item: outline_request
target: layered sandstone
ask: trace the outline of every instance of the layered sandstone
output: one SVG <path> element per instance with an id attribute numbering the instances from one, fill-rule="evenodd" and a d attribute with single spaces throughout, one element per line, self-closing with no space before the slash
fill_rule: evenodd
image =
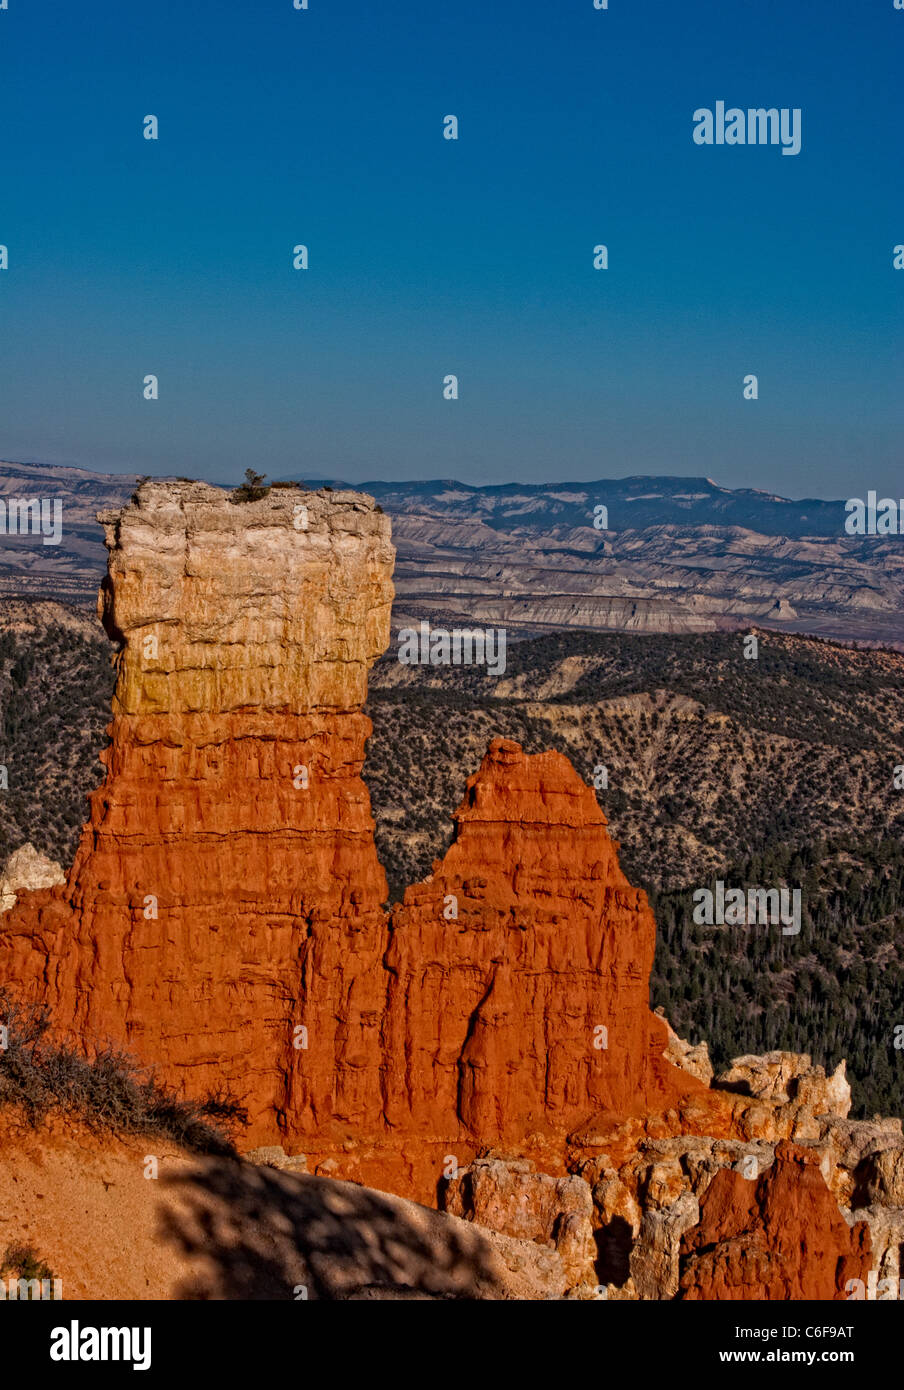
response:
<path id="1" fill-rule="evenodd" d="M 251 1116 L 250 1140 L 274 1137 L 288 1111 L 316 1123 L 336 1114 L 358 1124 L 378 1121 L 381 1057 L 370 1041 L 385 1004 L 380 968 L 387 942 L 385 878 L 374 851 L 369 797 L 360 775 L 370 723 L 362 712 L 368 667 L 388 641 L 393 556 L 387 519 L 359 494 L 275 490 L 259 501 L 234 504 L 223 491 L 200 483 L 145 483 L 123 512 L 103 514 L 110 572 L 99 605 L 106 628 L 121 648 L 104 784 L 91 797 L 91 815 L 65 886 L 32 895 L 2 920 L 3 976 L 51 1006 L 56 1026 L 90 1048 L 112 1041 L 195 1095 L 224 1089 L 242 1098 Z"/>

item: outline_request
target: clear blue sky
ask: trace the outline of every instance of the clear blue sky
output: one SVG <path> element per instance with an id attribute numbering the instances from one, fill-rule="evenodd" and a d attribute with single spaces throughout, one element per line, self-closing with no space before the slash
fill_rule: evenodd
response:
<path id="1" fill-rule="evenodd" d="M 608 12 L 585 0 L 310 0 L 306 13 L 287 0 L 12 0 L 0 16 L 0 243 L 9 246 L 10 268 L 0 274 L 0 457 L 233 480 L 250 464 L 274 477 L 294 473 L 366 478 L 457 477 L 473 483 L 593 478 L 646 472 L 709 474 L 728 486 L 759 486 L 789 495 L 859 496 L 868 485 L 902 496 L 904 273 L 892 270 L 892 246 L 904 242 L 904 14 L 889 0 L 611 0 Z M 726 104 L 802 108 L 802 153 L 787 158 L 776 147 L 700 148 L 691 140 L 695 108 Z M 291 248 L 309 245 L 310 270 L 292 271 Z M 461 399 L 443 401 L 442 377 L 457 372 Z M 742 377 L 758 373 L 760 400 L 742 400 Z M 610 270 L 593 271 L 592 247 L 609 245 Z M 145 373 L 159 375 L 160 400 L 141 398 Z M 442 139 L 442 117 L 459 116 L 460 141 Z M 146 113 L 160 118 L 158 142 L 141 138 Z"/>

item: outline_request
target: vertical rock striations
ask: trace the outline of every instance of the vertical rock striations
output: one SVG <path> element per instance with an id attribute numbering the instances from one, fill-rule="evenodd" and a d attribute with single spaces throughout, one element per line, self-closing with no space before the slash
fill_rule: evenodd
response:
<path id="1" fill-rule="evenodd" d="M 631 887 L 621 871 L 596 798 L 563 755 L 552 752 L 527 757 L 516 742 L 494 739 L 456 814 L 457 838 L 428 881 L 408 889 L 394 916 L 387 966 L 390 972 L 388 1034 L 396 1064 L 389 1076 L 387 1113 L 392 1124 L 412 1124 L 423 1133 L 437 1132 L 454 1113 L 466 1130 L 486 1143 L 512 1142 L 548 1125 L 567 1131 L 596 1110 L 625 1115 L 663 1111 L 700 1086 L 664 1060 L 668 1027 L 649 1011 L 648 983 L 655 945 L 655 926 L 644 892 Z"/>
<path id="2" fill-rule="evenodd" d="M 349 492 L 306 494 L 279 488 L 258 501 L 232 503 L 226 493 L 202 483 L 149 483 L 122 512 L 102 514 L 110 563 L 99 606 L 107 632 L 121 645 L 104 784 L 91 798 L 91 816 L 64 888 L 32 895 L 3 921 L 2 954 L 5 978 L 51 1005 L 56 1026 L 92 1046 L 112 1040 L 195 1094 L 225 1088 L 246 1098 L 254 1137 L 272 1135 L 289 1112 L 313 1125 L 338 1115 L 357 1125 L 378 1122 L 380 1056 L 375 1046 L 385 995 L 380 963 L 386 948 L 385 877 L 376 857 L 368 794 L 360 775 L 370 723 L 362 712 L 369 666 L 388 641 L 393 557 L 388 522 L 368 498 Z M 318 1038 L 318 1067 L 305 1066 L 311 1037 Z"/>
<path id="3" fill-rule="evenodd" d="M 457 814 L 458 838 L 430 880 L 410 889 L 390 921 L 385 912 L 386 881 L 375 854 L 369 798 L 360 775 L 370 723 L 362 712 L 369 665 L 388 643 L 393 553 L 387 519 L 359 494 L 275 489 L 257 501 L 238 503 L 206 484 L 148 482 L 122 512 L 102 515 L 110 560 L 99 611 L 120 652 L 104 784 L 91 796 L 91 818 L 64 886 L 30 895 L 0 923 L 3 972 L 21 991 L 50 1005 L 56 1026 L 90 1049 L 109 1042 L 125 1047 L 192 1095 L 224 1089 L 243 1098 L 252 1120 L 248 1143 L 284 1138 L 314 1154 L 370 1147 L 405 1155 L 399 1182 L 434 1191 L 444 1150 L 552 1135 L 560 1148 L 567 1130 L 600 1110 L 621 1116 L 663 1111 L 702 1086 L 666 1062 L 667 1026 L 649 1013 L 647 991 L 656 931 L 644 895 L 626 883 L 594 795 L 558 753 L 527 757 L 515 743 L 495 739 Z"/>

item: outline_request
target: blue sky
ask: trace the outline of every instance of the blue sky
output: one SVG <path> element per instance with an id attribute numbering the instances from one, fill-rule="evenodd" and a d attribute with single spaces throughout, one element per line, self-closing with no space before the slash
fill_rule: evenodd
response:
<path id="1" fill-rule="evenodd" d="M 708 0 L 683 4 L 621 0 L 598 12 L 590 0 L 312 1 L 299 13 L 289 0 L 79 0 L 12 0 L 0 16 L 0 243 L 9 246 L 9 270 L 0 272 L 0 457 L 232 480 L 250 465 L 273 476 L 457 477 L 470 482 L 541 481 L 651 473 L 708 474 L 727 486 L 756 486 L 794 496 L 859 496 L 867 486 L 902 496 L 904 273 L 892 270 L 893 245 L 904 242 L 904 14 L 889 0 Z M 802 153 L 788 158 L 776 147 L 699 147 L 692 142 L 693 111 L 716 104 L 802 108 Z M 294 244 L 309 245 L 310 270 L 292 270 Z M 442 399 L 445 373 L 459 375 L 460 400 Z M 593 271 L 592 247 L 609 246 L 610 270 Z M 758 374 L 760 400 L 742 399 L 744 374 Z M 442 118 L 459 116 L 460 140 L 442 139 Z M 160 400 L 143 400 L 145 374 L 159 376 Z M 142 139 L 145 114 L 159 117 L 159 141 Z"/>

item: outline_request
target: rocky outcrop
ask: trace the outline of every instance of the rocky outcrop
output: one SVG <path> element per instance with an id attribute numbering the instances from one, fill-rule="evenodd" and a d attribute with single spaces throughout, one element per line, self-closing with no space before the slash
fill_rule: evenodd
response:
<path id="1" fill-rule="evenodd" d="M 8 912 L 15 905 L 19 892 L 30 892 L 64 883 L 66 877 L 60 865 L 35 849 L 30 843 L 26 843 L 10 855 L 0 874 L 0 913 Z"/>
<path id="2" fill-rule="evenodd" d="M 857 1125 L 847 1121 L 851 1100 L 845 1061 L 841 1061 L 829 1077 L 821 1066 L 814 1066 L 809 1055 L 784 1052 L 772 1052 L 761 1057 L 747 1056 L 734 1059 L 731 1067 L 712 1081 L 713 1088 L 734 1093 L 740 1097 L 735 1110 L 735 1127 L 739 1137 L 773 1143 L 785 1139 L 821 1145 L 826 1181 L 836 1163 L 835 1148 L 856 1142 Z"/>
<path id="3" fill-rule="evenodd" d="M 691 1193 L 685 1193 L 664 1209 L 647 1211 L 643 1218 L 638 1239 L 631 1252 L 630 1263 L 631 1280 L 637 1297 L 645 1301 L 675 1298 L 679 1288 L 681 1241 L 686 1232 L 697 1227 L 700 1216 L 700 1208 L 697 1199 Z"/>
<path id="4" fill-rule="evenodd" d="M 784 1142 L 777 1147 L 774 1166 L 753 1183 L 729 1168 L 717 1173 L 700 1202 L 700 1221 L 683 1236 L 681 1254 L 687 1256 L 680 1282 L 680 1296 L 685 1299 L 839 1300 L 847 1298 L 847 1281 L 866 1278 L 871 1267 L 869 1230 L 864 1222 L 848 1228 L 824 1182 L 816 1156 L 804 1148 Z"/>
<path id="5" fill-rule="evenodd" d="M 444 1208 L 450 1214 L 475 1222 L 484 1228 L 545 1246 L 560 1256 L 567 1289 L 596 1285 L 595 1261 L 596 1252 L 591 1221 L 592 1203 L 590 1188 L 579 1176 L 556 1177 L 535 1171 L 530 1161 L 486 1158 L 477 1160 L 450 1179 L 444 1193 Z"/>
<path id="6" fill-rule="evenodd" d="M 830 1078 L 821 1067 L 814 1067 L 810 1055 L 776 1051 L 760 1056 L 746 1055 L 734 1059 L 730 1068 L 718 1076 L 714 1083 L 716 1087 L 786 1105 L 794 1098 L 801 1107 L 808 1107 L 816 1114 L 834 1114 L 844 1118 L 849 1114 L 851 1099 L 850 1087 L 846 1079 L 845 1063 L 841 1061 Z"/>
<path id="7" fill-rule="evenodd" d="M 610 1299 L 659 1299 L 677 1296 L 681 1277 L 688 1275 L 687 1297 L 839 1297 L 839 1286 L 828 1279 L 827 1268 L 838 1274 L 839 1248 L 861 1262 L 844 1266 L 843 1297 L 898 1297 L 901 1235 L 904 1231 L 904 1190 L 899 1183 L 904 1149 L 900 1120 L 855 1121 L 847 1118 L 849 1100 L 841 1066 L 830 1078 L 805 1055 L 786 1053 L 736 1059 L 727 1073 L 738 1084 L 729 1138 L 692 1134 L 635 1138 L 633 1151 L 587 1158 L 573 1154 L 573 1167 L 591 1187 L 598 1276 Z M 731 1247 L 721 1237 L 711 1245 L 712 1188 L 737 1198 L 757 1192 L 769 1194 L 769 1202 L 744 1208 Z M 830 1219 L 837 1242 L 803 1241 L 806 1224 Z M 749 1270 L 772 1268 L 773 1255 L 780 1273 L 775 1284 L 758 1283 Z M 869 1240 L 858 1230 L 854 1246 L 848 1246 L 838 1219 L 848 1227 L 866 1226 Z M 791 1132 L 804 1136 L 795 1145 L 787 1142 Z M 772 1238 L 779 1230 L 788 1233 L 776 1246 Z M 797 1162 L 782 1174 L 791 1154 Z M 779 1285 L 797 1292 L 775 1294 Z M 734 1261 L 739 1261 L 745 1272 L 739 1276 Z M 604 1139 L 590 1132 L 583 1139 Z"/>
<path id="8" fill-rule="evenodd" d="M 876 1202 L 884 1205 L 904 1208 L 904 1145 L 899 1144 L 892 1147 L 875 1149 L 862 1159 L 856 1169 L 858 1194 L 871 1203 Z"/>
<path id="9" fill-rule="evenodd" d="M 695 1046 L 680 1038 L 665 1018 L 668 1040 L 665 1056 L 671 1064 L 694 1075 L 706 1085 L 710 1085 L 714 1074 L 706 1041 Z M 656 1013 L 664 1018 L 664 1011 L 657 1008 Z"/>
<path id="10" fill-rule="evenodd" d="M 389 950 L 388 1041 L 399 1064 L 388 1078 L 387 1115 L 391 1123 L 434 1130 L 456 1114 L 466 1130 L 486 1143 L 511 1140 L 550 1126 L 566 1131 L 595 1109 L 623 1116 L 663 1112 L 704 1089 L 665 1060 L 666 1025 L 648 1010 L 648 980 L 655 944 L 655 927 L 644 892 L 630 887 L 621 870 L 595 795 L 557 752 L 526 756 L 518 744 L 498 737 L 493 741 L 456 814 L 457 838 L 428 881 L 408 889 L 393 918 Z"/>
<path id="11" fill-rule="evenodd" d="M 854 1227 L 863 1222 L 868 1228 L 872 1257 L 872 1266 L 865 1278 L 850 1280 L 845 1286 L 846 1297 L 858 1301 L 898 1301 L 904 1298 L 904 1269 L 901 1256 L 904 1249 L 904 1206 L 890 1207 L 874 1204 L 869 1207 L 843 1213 L 850 1226 Z"/>

